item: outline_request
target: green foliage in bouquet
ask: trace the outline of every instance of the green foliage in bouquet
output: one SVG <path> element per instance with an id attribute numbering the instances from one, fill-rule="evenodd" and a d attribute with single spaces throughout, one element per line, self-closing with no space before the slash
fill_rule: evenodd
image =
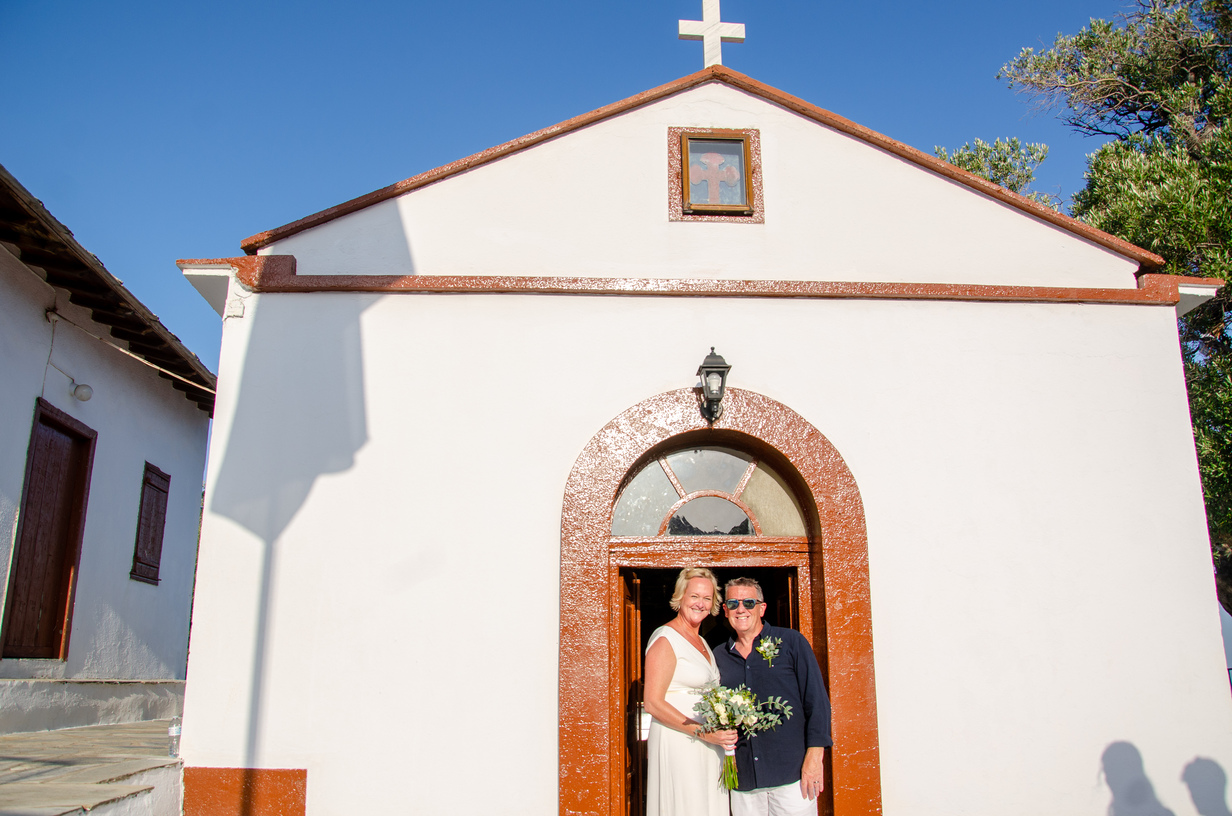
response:
<path id="1" fill-rule="evenodd" d="M 717 685 L 706 690 L 694 709 L 702 725 L 698 733 L 707 733 L 725 730 L 738 730 L 747 736 L 775 728 L 791 716 L 792 710 L 787 701 L 779 697 L 770 697 L 760 702 L 756 695 L 743 684 L 735 689 Z M 733 751 L 725 756 L 721 779 L 723 786 L 729 790 L 738 787 L 738 775 Z"/>

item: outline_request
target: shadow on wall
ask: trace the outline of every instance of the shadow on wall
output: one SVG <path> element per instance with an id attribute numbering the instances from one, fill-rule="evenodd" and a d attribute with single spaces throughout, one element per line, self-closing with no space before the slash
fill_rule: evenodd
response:
<path id="1" fill-rule="evenodd" d="M 1226 803 L 1227 775 L 1219 764 L 1208 758 L 1196 758 L 1185 767 L 1181 778 L 1188 787 L 1195 808 L 1201 816 L 1232 816 Z"/>
<path id="2" fill-rule="evenodd" d="M 415 275 L 417 271 L 403 221 L 399 197 L 367 207 L 358 217 L 345 217 L 333 225 L 326 225 L 325 233 L 332 236 L 327 248 L 318 246 L 315 252 L 304 253 L 300 274 L 397 275 Z"/>
<path id="3" fill-rule="evenodd" d="M 269 617 L 269 594 L 279 548 L 276 544 L 320 476 L 351 469 L 357 452 L 368 442 L 360 317 L 381 295 L 323 294 L 266 295 L 250 307 L 251 329 L 230 433 L 211 495 L 210 510 L 242 525 L 262 541 L 262 559 L 247 726 L 246 767 L 255 767 L 259 744 Z"/>
<path id="4" fill-rule="evenodd" d="M 1172 812 L 1163 806 L 1156 797 L 1153 786 L 1145 774 L 1143 760 L 1137 748 L 1130 742 L 1112 742 L 1102 754 L 1102 774 L 1112 794 L 1112 800 L 1108 809 L 1108 816 L 1175 816 Z"/>
<path id="5" fill-rule="evenodd" d="M 1132 743 L 1120 741 L 1109 744 L 1102 756 L 1102 775 L 1113 796 L 1108 808 L 1108 816 L 1175 816 L 1157 798 L 1152 784 L 1146 775 L 1141 754 Z M 1200 816 L 1232 816 L 1226 804 L 1227 775 L 1219 764 L 1207 758 L 1195 758 L 1184 768 L 1181 778 L 1188 787 L 1195 808 Z"/>
<path id="6" fill-rule="evenodd" d="M 321 294 L 266 295 L 249 311 L 252 324 L 236 408 L 224 456 L 213 486 L 211 510 L 238 523 L 269 544 L 277 539 L 296 515 L 318 476 L 348 470 L 367 439 L 360 317 L 381 295 Z"/>

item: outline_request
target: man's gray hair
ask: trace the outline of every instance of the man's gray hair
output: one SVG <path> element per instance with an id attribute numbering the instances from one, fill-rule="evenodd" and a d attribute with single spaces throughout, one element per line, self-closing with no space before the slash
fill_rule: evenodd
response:
<path id="1" fill-rule="evenodd" d="M 755 590 L 758 601 L 764 603 L 764 595 L 761 586 L 755 579 L 744 577 L 738 577 L 728 581 L 725 586 L 724 596 L 727 597 L 732 587 L 748 587 Z"/>

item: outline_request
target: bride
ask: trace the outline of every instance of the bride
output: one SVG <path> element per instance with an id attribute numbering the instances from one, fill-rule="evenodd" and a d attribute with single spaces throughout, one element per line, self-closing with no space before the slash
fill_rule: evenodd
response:
<path id="1" fill-rule="evenodd" d="M 653 717 L 648 740 L 647 816 L 728 816 L 728 795 L 720 781 L 723 747 L 735 747 L 737 731 L 722 731 L 699 734 L 700 723 L 693 718 L 693 707 L 706 687 L 719 683 L 719 673 L 711 650 L 699 634 L 699 627 L 707 616 L 717 615 L 721 607 L 721 595 L 716 577 L 707 569 L 694 567 L 680 571 L 670 603 L 677 616 L 651 633 L 646 654 L 644 682 L 645 708 Z"/>

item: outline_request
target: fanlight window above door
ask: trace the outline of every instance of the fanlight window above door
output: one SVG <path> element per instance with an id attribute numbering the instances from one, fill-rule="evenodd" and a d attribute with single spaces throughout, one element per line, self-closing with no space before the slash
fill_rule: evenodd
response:
<path id="1" fill-rule="evenodd" d="M 642 467 L 625 486 L 617 501 L 613 516 L 612 536 L 624 537 L 695 536 L 802 537 L 807 535 L 804 517 L 797 500 L 780 475 L 754 457 L 736 450 L 714 447 L 696 447 L 681 450 L 659 457 Z"/>

